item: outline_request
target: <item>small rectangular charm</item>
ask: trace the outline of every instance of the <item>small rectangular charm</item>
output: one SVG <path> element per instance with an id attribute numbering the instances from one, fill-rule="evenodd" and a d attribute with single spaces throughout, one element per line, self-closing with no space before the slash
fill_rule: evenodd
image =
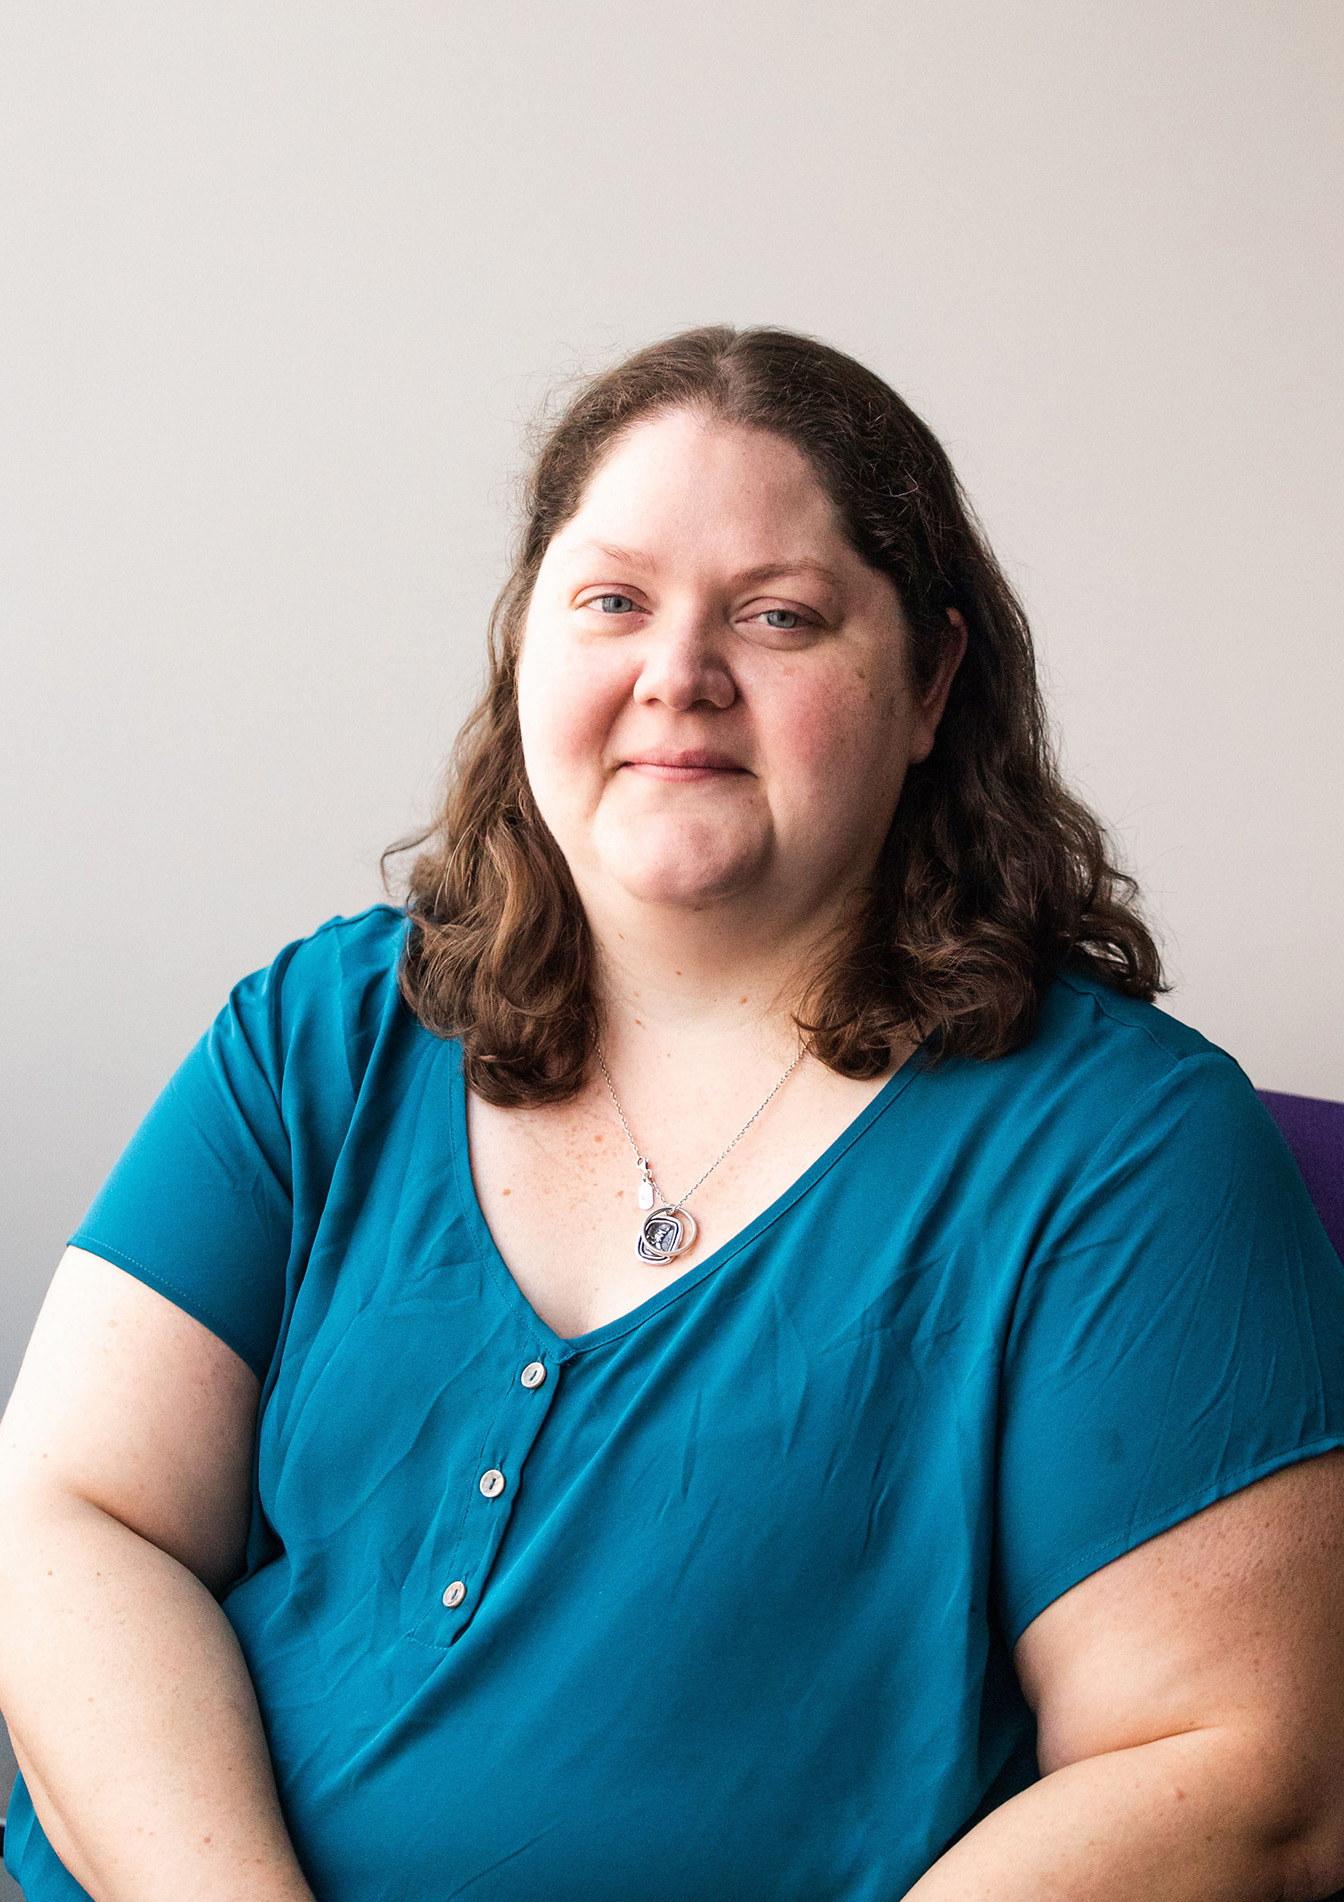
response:
<path id="1" fill-rule="evenodd" d="M 638 1194 L 638 1203 L 641 1210 L 651 1210 L 654 1205 L 654 1187 L 651 1179 L 647 1174 L 641 1178 Z"/>

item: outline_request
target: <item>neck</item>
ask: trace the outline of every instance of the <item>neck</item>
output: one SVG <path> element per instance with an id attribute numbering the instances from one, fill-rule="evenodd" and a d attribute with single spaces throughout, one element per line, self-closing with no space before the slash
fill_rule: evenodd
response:
<path id="1" fill-rule="evenodd" d="M 782 920 L 740 920 L 726 908 L 652 907 L 640 904 L 615 917 L 590 918 L 598 949 L 604 1021 L 604 1042 L 611 1060 L 622 1067 L 631 1060 L 666 1062 L 678 1050 L 684 1055 L 759 1052 L 762 1060 L 786 1062 L 798 1043 L 794 1015 L 802 1002 L 820 948 L 835 919 L 829 917 L 784 929 Z"/>

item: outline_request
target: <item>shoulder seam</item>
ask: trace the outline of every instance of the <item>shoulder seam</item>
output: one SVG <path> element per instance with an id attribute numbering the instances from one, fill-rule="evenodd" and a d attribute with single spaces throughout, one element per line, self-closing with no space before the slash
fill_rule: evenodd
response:
<path id="1" fill-rule="evenodd" d="M 402 908 L 387 902 L 380 901 L 354 914 L 336 914 L 324 921 L 303 938 L 295 941 L 301 944 L 344 926 L 357 925 L 371 918 L 377 913 L 384 913 L 393 918 L 404 919 L 406 915 Z"/>
<path id="2" fill-rule="evenodd" d="M 1079 996 L 1090 998 L 1099 1010 L 1120 1029 L 1140 1034 L 1174 1066 L 1200 1057 L 1212 1055 L 1222 1057 L 1231 1063 L 1236 1061 L 1227 1052 L 1205 1039 L 1203 1048 L 1186 1052 L 1174 1050 L 1156 1036 L 1146 1024 L 1130 1022 L 1110 1007 L 1110 995 L 1100 983 L 1082 984 L 1071 973 L 1059 972 L 1056 979 Z"/>

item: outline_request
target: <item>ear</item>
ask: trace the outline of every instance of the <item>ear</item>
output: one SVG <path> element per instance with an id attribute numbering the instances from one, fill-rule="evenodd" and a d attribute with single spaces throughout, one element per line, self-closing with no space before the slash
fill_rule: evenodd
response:
<path id="1" fill-rule="evenodd" d="M 918 715 L 911 741 L 910 764 L 920 763 L 931 753 L 938 728 L 954 678 L 966 652 L 968 633 L 964 619 L 958 610 L 949 607 L 947 614 L 949 629 L 935 674 L 920 699 Z"/>

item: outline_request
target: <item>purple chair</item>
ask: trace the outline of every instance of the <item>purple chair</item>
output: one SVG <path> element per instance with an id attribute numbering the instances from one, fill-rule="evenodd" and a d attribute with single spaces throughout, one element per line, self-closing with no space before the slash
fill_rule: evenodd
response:
<path id="1" fill-rule="evenodd" d="M 1344 1259 L 1344 1103 L 1269 1091 L 1258 1092 L 1293 1154 L 1326 1233 L 1337 1253 Z"/>

